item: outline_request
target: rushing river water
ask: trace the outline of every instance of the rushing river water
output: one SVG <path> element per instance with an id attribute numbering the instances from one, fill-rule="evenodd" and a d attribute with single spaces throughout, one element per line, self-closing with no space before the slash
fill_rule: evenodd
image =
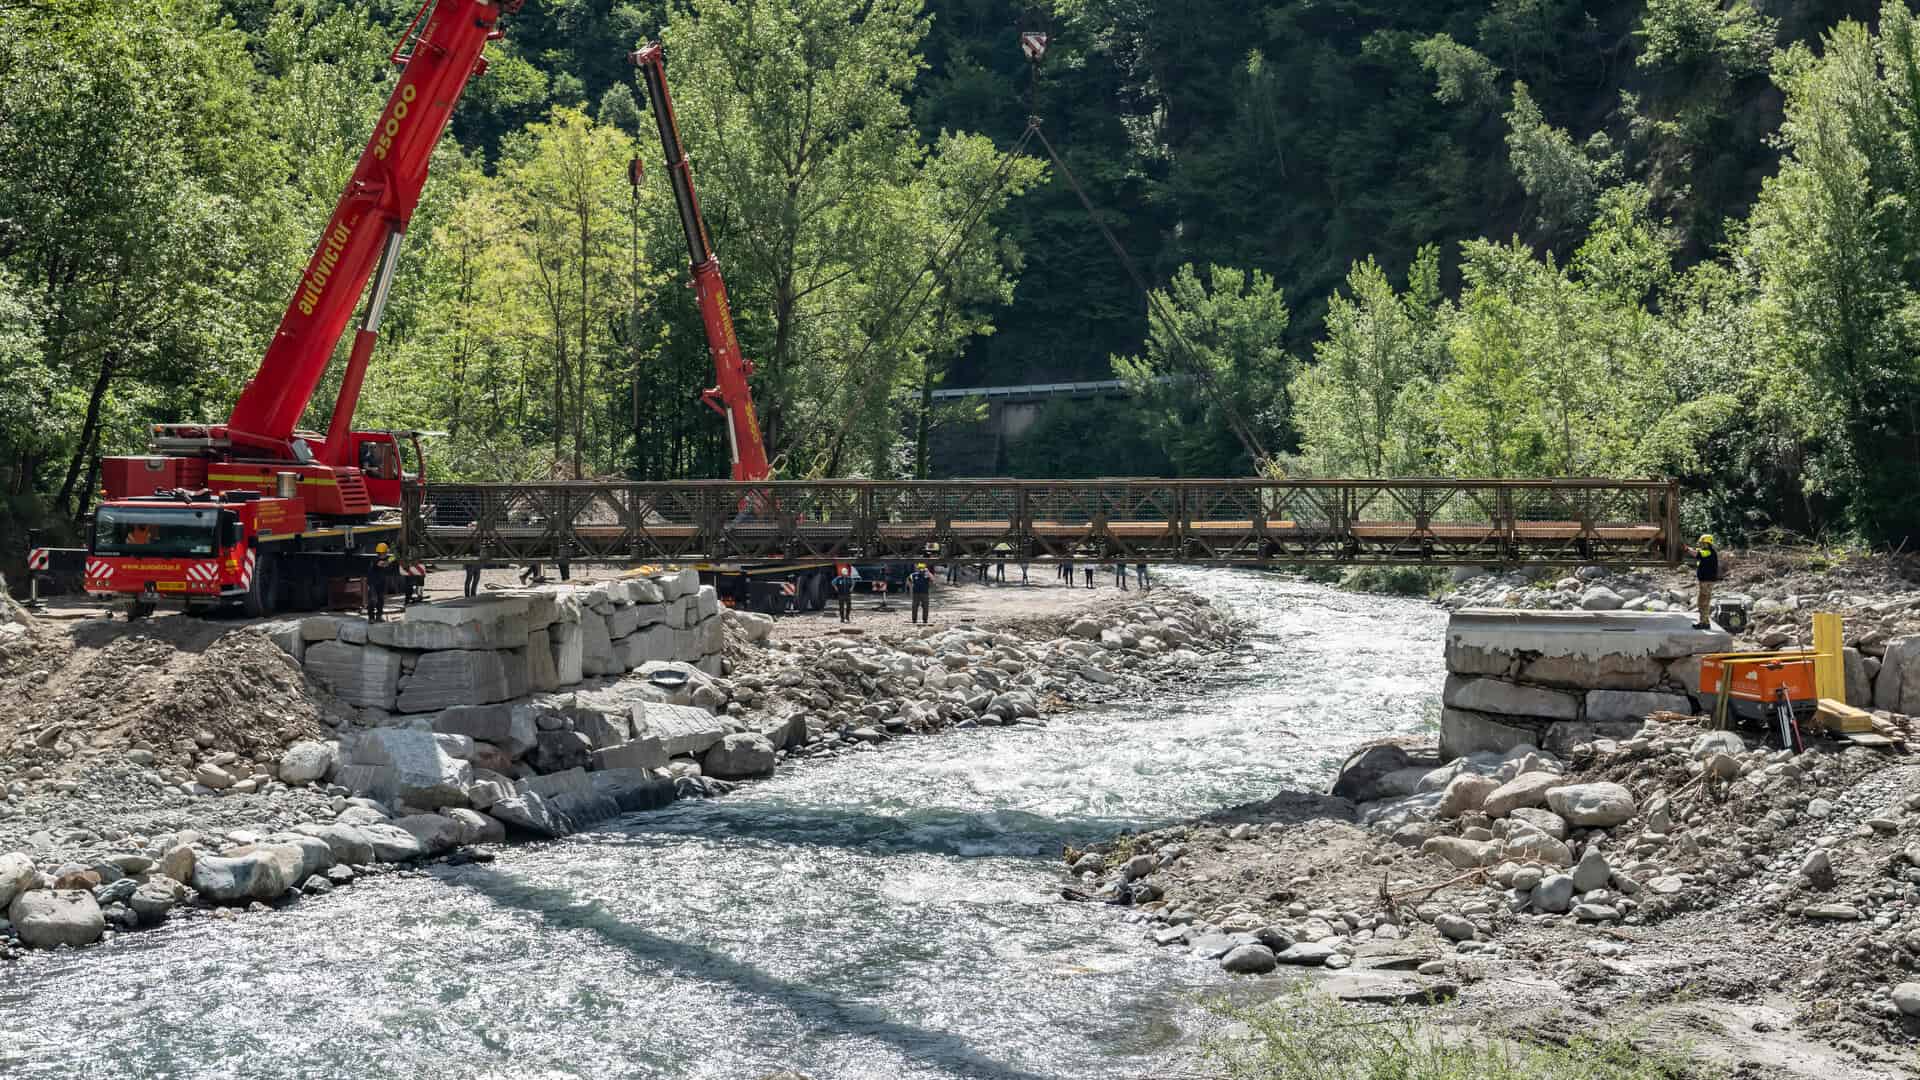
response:
<path id="1" fill-rule="evenodd" d="M 1244 573 L 1194 571 L 1167 575 L 1232 604 L 1256 623 L 1248 663 L 1195 683 L 1182 699 L 1056 717 L 1049 727 L 953 733 L 794 769 L 726 798 L 627 817 L 567 841 L 506 849 L 497 862 L 392 877 L 233 923 L 199 919 L 86 952 L 37 955 L 0 971 L 0 1077 L 644 1077 L 749 1080 L 785 1066 L 819 1080 L 1114 1078 L 1151 1076 L 1199 1026 L 1198 991 L 1222 982 L 1217 967 L 1158 953 L 1118 909 L 1058 900 L 1060 845 L 1165 823 L 1295 786 L 1324 783 L 1346 747 L 1373 735 L 1417 729 L 1437 711 L 1444 615 L 1421 603 L 1355 596 Z"/>

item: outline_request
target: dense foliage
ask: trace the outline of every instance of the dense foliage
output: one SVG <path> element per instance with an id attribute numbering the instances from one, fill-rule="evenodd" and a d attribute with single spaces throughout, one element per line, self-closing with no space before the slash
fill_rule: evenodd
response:
<path id="1" fill-rule="evenodd" d="M 622 54 L 660 36 L 773 452 L 784 474 L 937 475 L 939 436 L 976 420 L 965 407 L 935 405 L 936 386 L 1122 377 L 1136 389 L 1129 401 L 1060 402 L 993 464 L 1025 474 L 1232 474 L 1256 467 L 1234 427 L 1257 438 L 1281 469 L 1322 474 L 1679 475 L 1697 493 L 1692 513 L 1731 534 L 1777 526 L 1899 540 L 1920 526 L 1912 472 L 1920 463 L 1920 103 L 1914 20 L 1904 3 L 1681 0 L 1609 5 L 1562 1 L 1057 0 L 1050 9 L 1004 0 L 527 0 L 458 113 L 421 203 L 359 422 L 436 429 L 435 474 L 477 478 L 719 476 L 726 443 L 695 394 L 712 379 L 650 120 Z M 135 449 L 148 422 L 222 417 L 257 359 L 393 79 L 384 52 L 412 14 L 410 0 L 156 0 L 143 6 L 56 0 L 0 6 L 0 479 L 10 503 L 0 522 L 65 521 L 87 509 L 99 456 Z M 1058 168 L 1036 149 L 1002 169 L 1032 115 L 1157 293 L 1154 318 Z M 1047 60 L 1032 70 L 1014 45 L 1022 24 L 1052 32 Z M 627 186 L 627 159 L 649 163 L 645 184 Z M 323 427 L 331 383 L 307 416 Z"/>

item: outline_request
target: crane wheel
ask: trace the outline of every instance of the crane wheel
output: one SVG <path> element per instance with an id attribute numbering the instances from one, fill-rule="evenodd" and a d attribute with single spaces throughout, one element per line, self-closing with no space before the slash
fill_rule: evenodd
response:
<path id="1" fill-rule="evenodd" d="M 258 617 L 273 614 L 278 591 L 277 583 L 278 575 L 277 559 L 271 555 L 261 555 L 258 560 L 254 576 L 242 601 L 243 611 L 248 617 Z"/>

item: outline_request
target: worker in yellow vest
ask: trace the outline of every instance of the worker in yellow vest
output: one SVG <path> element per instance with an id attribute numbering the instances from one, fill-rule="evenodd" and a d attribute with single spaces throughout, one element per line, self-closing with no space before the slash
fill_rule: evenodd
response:
<path id="1" fill-rule="evenodd" d="M 1697 559 L 1696 573 L 1698 592 L 1698 619 L 1694 629 L 1711 629 L 1710 612 L 1713 587 L 1720 577 L 1720 570 L 1714 537 L 1709 534 L 1702 534 L 1698 539 L 1696 547 L 1684 549 L 1688 555 Z"/>

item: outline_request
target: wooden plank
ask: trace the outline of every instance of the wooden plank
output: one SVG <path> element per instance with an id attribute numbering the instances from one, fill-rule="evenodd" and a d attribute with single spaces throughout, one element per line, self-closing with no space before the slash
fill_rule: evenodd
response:
<path id="1" fill-rule="evenodd" d="M 1818 702 L 1815 714 L 1816 723 L 1829 732 L 1837 734 L 1870 733 L 1874 730 L 1874 716 L 1869 712 L 1823 696 Z"/>

